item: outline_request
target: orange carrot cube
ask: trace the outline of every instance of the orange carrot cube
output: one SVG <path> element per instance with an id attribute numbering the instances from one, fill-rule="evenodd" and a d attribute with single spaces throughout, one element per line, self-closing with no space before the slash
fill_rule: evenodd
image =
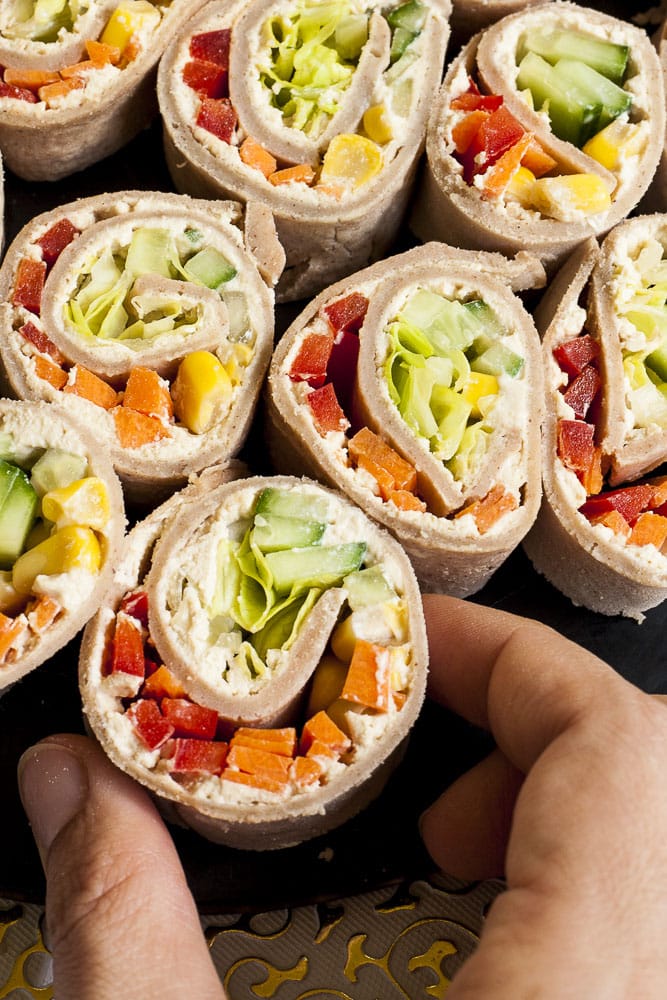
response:
<path id="1" fill-rule="evenodd" d="M 246 727 L 239 727 L 234 733 L 230 741 L 230 746 L 244 746 L 262 750 L 288 757 L 293 757 L 296 750 L 296 730 L 292 727 L 276 728 L 270 729 Z"/>
<path id="2" fill-rule="evenodd" d="M 282 781 L 275 778 L 264 775 L 256 774 L 251 774 L 227 767 L 222 771 L 221 778 L 227 780 L 260 790 L 278 793 L 282 792 L 289 786 L 289 780 Z"/>
<path id="3" fill-rule="evenodd" d="M 356 643 L 341 696 L 342 698 L 379 711 L 388 711 L 391 704 L 392 694 L 389 652 L 387 648 L 359 638 Z"/>
<path id="4" fill-rule="evenodd" d="M 275 171 L 268 176 L 269 181 L 276 186 L 292 182 L 299 182 L 311 185 L 315 178 L 315 172 L 309 164 L 300 164 L 285 168 Z"/>
<path id="5" fill-rule="evenodd" d="M 293 758 L 255 748 L 239 745 L 230 745 L 227 761 L 228 766 L 250 774 L 255 774 L 282 781 L 287 779 Z"/>
<path id="6" fill-rule="evenodd" d="M 319 781 L 322 771 L 320 765 L 311 757 L 297 756 L 293 762 L 291 770 L 291 777 L 298 785 L 305 786 L 311 785 Z"/>
<path id="7" fill-rule="evenodd" d="M 557 161 L 546 152 L 536 138 L 531 135 L 531 141 L 526 150 L 521 161 L 522 165 L 532 172 L 535 177 L 540 177 L 546 174 L 552 170 L 557 166 Z"/>
<path id="8" fill-rule="evenodd" d="M 103 408 L 108 410 L 115 406 L 118 401 L 117 394 L 111 386 L 82 365 L 76 365 L 70 372 L 70 380 L 63 390 L 65 393 L 78 395 Z"/>
<path id="9" fill-rule="evenodd" d="M 532 141 L 532 133 L 525 132 L 514 144 L 501 155 L 498 159 L 484 174 L 482 190 L 482 197 L 488 199 L 498 198 L 502 195 L 519 167 Z"/>
<path id="10" fill-rule="evenodd" d="M 427 507 L 426 503 L 410 491 L 404 490 L 392 490 L 386 498 L 390 501 L 397 507 L 402 510 L 414 510 L 422 512 L 426 511 Z"/>
<path id="11" fill-rule="evenodd" d="M 160 377 L 156 371 L 136 366 L 131 372 L 126 385 L 122 403 L 123 406 L 137 411 L 165 422 L 173 422 L 173 405 L 167 382 Z"/>
<path id="12" fill-rule="evenodd" d="M 68 380 L 68 375 L 61 367 L 49 358 L 42 355 L 35 355 L 34 360 L 35 372 L 38 377 L 52 385 L 54 388 L 60 390 L 64 388 Z"/>
<path id="13" fill-rule="evenodd" d="M 472 514 L 480 534 L 487 532 L 500 517 L 518 507 L 518 501 L 512 494 L 506 493 L 502 485 L 496 484 L 485 497 L 475 501 L 458 511 L 454 516 L 458 518 L 466 514 Z"/>
<path id="14" fill-rule="evenodd" d="M 653 543 L 659 551 L 667 540 L 667 517 L 650 511 L 640 514 L 632 528 L 629 540 L 629 544 L 641 546 Z"/>
<path id="15" fill-rule="evenodd" d="M 350 456 L 358 465 L 361 456 L 379 466 L 391 475 L 394 481 L 394 489 L 414 492 L 417 485 L 417 479 L 415 467 L 403 458 L 380 437 L 367 427 L 363 427 L 350 440 L 348 448 Z"/>
<path id="16" fill-rule="evenodd" d="M 300 742 L 300 752 L 303 754 L 307 753 L 313 744 L 318 741 L 338 756 L 350 748 L 351 742 L 348 736 L 342 731 L 325 711 L 321 710 L 308 720 L 303 727 Z"/>
<path id="17" fill-rule="evenodd" d="M 243 142 L 239 149 L 240 158 L 245 164 L 258 170 L 267 178 L 276 172 L 277 166 L 277 162 L 270 152 L 268 151 L 253 139 L 248 136 Z"/>
<path id="18" fill-rule="evenodd" d="M 90 59 L 97 64 L 103 64 L 110 63 L 114 65 L 118 63 L 120 59 L 120 49 L 116 46 L 109 45 L 93 39 L 88 39 L 85 43 L 87 53 Z"/>
<path id="19" fill-rule="evenodd" d="M 62 610 L 61 606 L 54 599 L 47 595 L 41 595 L 27 613 L 27 617 L 28 623 L 33 632 L 40 634 L 46 630 L 53 622 Z"/>
<path id="20" fill-rule="evenodd" d="M 4 81 L 6 84 L 25 88 L 36 92 L 42 87 L 59 80 L 59 76 L 57 72 L 46 71 L 30 69 L 23 69 L 7 67 L 4 72 Z"/>
<path id="21" fill-rule="evenodd" d="M 452 137 L 455 144 L 456 150 L 460 155 L 467 151 L 483 122 L 490 117 L 489 112 L 480 109 L 472 111 L 453 126 Z"/>
<path id="22" fill-rule="evenodd" d="M 55 82 L 47 84 L 39 88 L 38 93 L 40 100 L 50 105 L 58 99 L 66 96 L 72 91 L 76 89 L 80 89 L 85 86 L 85 82 L 81 77 L 73 76 L 68 79 L 61 79 Z"/>
<path id="23" fill-rule="evenodd" d="M 591 524 L 602 524 L 610 528 L 614 533 L 622 536 L 627 539 L 629 538 L 632 530 L 628 522 L 618 510 L 612 509 L 591 519 Z"/>
<path id="24" fill-rule="evenodd" d="M 141 689 L 141 696 L 145 698 L 151 698 L 160 699 L 165 697 L 174 699 L 187 697 L 186 693 L 179 681 L 168 669 L 163 663 L 154 672 L 147 677 Z"/>
<path id="25" fill-rule="evenodd" d="M 116 431 L 121 447 L 126 448 L 137 448 L 161 439 L 170 434 L 169 429 L 160 420 L 124 406 L 118 406 L 113 409 L 113 414 Z"/>
<path id="26" fill-rule="evenodd" d="M 11 649 L 17 640 L 27 627 L 27 621 L 24 615 L 13 618 L 7 616 L 0 612 L 0 663 L 5 661 Z"/>

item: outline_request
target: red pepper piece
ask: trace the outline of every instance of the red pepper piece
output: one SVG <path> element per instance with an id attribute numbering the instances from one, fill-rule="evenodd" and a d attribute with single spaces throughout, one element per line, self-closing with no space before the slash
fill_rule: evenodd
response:
<path id="1" fill-rule="evenodd" d="M 39 316 L 41 307 L 41 299 L 47 267 L 45 261 L 39 261 L 25 257 L 20 260 L 17 270 L 16 281 L 12 298 L 12 305 L 22 306 Z"/>
<path id="2" fill-rule="evenodd" d="M 344 431 L 349 427 L 349 423 L 338 401 L 334 387 L 331 383 L 327 383 L 320 388 L 314 389 L 307 397 L 307 402 L 311 410 L 317 431 L 323 436 L 329 431 Z"/>
<path id="3" fill-rule="evenodd" d="M 478 130 L 464 154 L 456 154 L 463 167 L 463 177 L 470 184 L 476 174 L 484 173 L 488 167 L 492 165 L 521 138 L 525 131 L 519 122 L 505 107 L 501 106 L 482 121 Z"/>
<path id="4" fill-rule="evenodd" d="M 5 83 L 4 80 L 0 80 L 0 98 L 7 97 L 25 101 L 29 103 L 38 103 L 38 97 L 29 89 Z"/>
<path id="5" fill-rule="evenodd" d="M 143 642 L 143 636 L 141 631 L 130 617 L 124 614 L 119 614 L 116 618 L 115 628 L 112 646 L 111 673 L 120 672 L 136 676 L 144 677 L 145 668 Z"/>
<path id="6" fill-rule="evenodd" d="M 220 774 L 224 766 L 227 754 L 228 747 L 225 742 L 182 738 L 177 738 L 173 741 L 173 753 L 170 766 L 171 772 L 198 774 L 206 773 L 213 774 Z"/>
<path id="7" fill-rule="evenodd" d="M 358 332 L 364 320 L 369 304 L 368 299 L 360 293 L 355 292 L 326 306 L 323 310 L 327 317 L 329 322 L 336 333 L 340 331 Z"/>
<path id="8" fill-rule="evenodd" d="M 131 617 L 139 621 L 144 627 L 148 627 L 148 594 L 144 591 L 132 591 L 125 595 L 122 600 L 119 609 Z"/>
<path id="9" fill-rule="evenodd" d="M 565 402 L 574 410 L 576 416 L 581 419 L 585 418 L 593 401 L 598 393 L 601 383 L 600 375 L 595 367 L 589 364 L 570 383 L 563 394 Z"/>
<path id="10" fill-rule="evenodd" d="M 332 334 L 317 334 L 313 333 L 304 338 L 292 363 L 288 376 L 294 381 L 306 381 L 314 388 L 322 386 L 326 380 L 327 370 L 334 339 Z"/>
<path id="11" fill-rule="evenodd" d="M 589 467 L 594 457 L 594 426 L 583 421 L 562 419 L 558 421 L 557 436 L 557 449 L 559 457 L 565 466 L 578 473 L 584 473 Z"/>
<path id="12" fill-rule="evenodd" d="M 36 327 L 31 321 L 27 321 L 19 330 L 23 337 L 35 346 L 40 353 L 49 355 L 55 361 L 60 365 L 66 360 L 58 348 L 43 331 Z"/>
<path id="13" fill-rule="evenodd" d="M 189 51 L 192 58 L 217 64 L 225 69 L 229 69 L 229 55 L 231 36 L 231 29 L 222 29 L 201 33 L 192 37 L 190 41 Z"/>
<path id="14" fill-rule="evenodd" d="M 197 114 L 196 124 L 210 132 L 225 142 L 230 142 L 237 124 L 237 115 L 229 99 L 225 98 L 216 99 L 210 98 L 204 98 Z"/>
<path id="15" fill-rule="evenodd" d="M 34 242 L 42 248 L 42 257 L 49 267 L 56 261 L 62 251 L 79 233 L 79 232 L 68 219 L 64 218 L 55 223 L 52 227 L 37 240 Z"/>
<path id="16" fill-rule="evenodd" d="M 331 353 L 327 373 L 329 381 L 333 384 L 337 397 L 345 411 L 350 411 L 353 391 L 355 383 L 360 343 L 358 335 L 347 330 L 341 330 L 336 336 Z"/>
<path id="17" fill-rule="evenodd" d="M 132 704 L 128 709 L 127 714 L 133 724 L 135 731 L 144 744 L 151 750 L 156 749 L 165 744 L 173 733 L 173 727 L 169 721 L 163 717 L 156 702 L 151 700 L 140 699 Z"/>
<path id="18" fill-rule="evenodd" d="M 201 96 L 212 98 L 229 97 L 228 82 L 228 69 L 214 63 L 201 60 L 194 60 L 187 63 L 183 70 L 183 80 L 187 85 Z"/>
<path id="19" fill-rule="evenodd" d="M 218 715 L 216 711 L 196 704 L 184 698 L 174 698 L 164 697 L 161 703 L 161 711 L 174 727 L 176 737 L 191 737 L 203 739 L 212 739 L 216 734 Z"/>
<path id="20" fill-rule="evenodd" d="M 592 518 L 613 510 L 617 510 L 631 526 L 641 512 L 649 508 L 653 497 L 655 488 L 647 483 L 605 492 L 589 498 L 578 510 L 587 517 Z"/>
<path id="21" fill-rule="evenodd" d="M 595 361 L 599 355 L 599 344 L 588 334 L 575 338 L 560 345 L 553 350 L 553 354 L 561 369 L 571 377 L 580 374 L 586 366 Z"/>
<path id="22" fill-rule="evenodd" d="M 459 95 L 450 102 L 450 107 L 455 110 L 463 110 L 467 111 L 478 110 L 484 110 L 493 111 L 498 109 L 503 103 L 504 99 L 502 95 L 496 95 L 482 94 L 473 79 L 469 77 L 469 86 L 467 91 Z"/>

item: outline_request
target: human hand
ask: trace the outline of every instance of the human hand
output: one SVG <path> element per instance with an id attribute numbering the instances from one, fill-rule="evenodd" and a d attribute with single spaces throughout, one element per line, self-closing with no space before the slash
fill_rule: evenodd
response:
<path id="1" fill-rule="evenodd" d="M 454 979 L 446 1000 L 542 1000 L 546 998 L 612 1000 L 664 1000 L 667 988 L 667 803 L 665 768 L 667 761 L 667 708 L 661 699 L 640 692 L 593 655 L 540 624 L 450 598 L 431 596 L 424 599 L 431 650 L 430 696 L 476 724 L 491 730 L 498 746 L 491 755 L 453 784 L 422 817 L 421 832 L 428 851 L 443 870 L 467 880 L 505 874 L 508 888 L 492 904 L 478 948 Z"/>

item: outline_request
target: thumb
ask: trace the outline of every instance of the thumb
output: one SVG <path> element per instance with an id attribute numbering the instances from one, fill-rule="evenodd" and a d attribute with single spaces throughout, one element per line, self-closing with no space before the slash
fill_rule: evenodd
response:
<path id="1" fill-rule="evenodd" d="M 47 883 L 46 914 L 58 996 L 90 1000 L 110 1000 L 118 997 L 169 1000 L 191 995 L 201 1000 L 222 1000 L 224 995 L 201 930 L 198 914 L 171 838 L 148 795 L 128 777 L 116 769 L 92 741 L 78 735 L 53 736 L 27 750 L 19 761 L 18 776 L 21 796 L 45 870 Z"/>

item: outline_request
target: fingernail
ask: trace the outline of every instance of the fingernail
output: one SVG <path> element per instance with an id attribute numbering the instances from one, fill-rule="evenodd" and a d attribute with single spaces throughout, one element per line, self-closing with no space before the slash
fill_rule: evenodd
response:
<path id="1" fill-rule="evenodd" d="M 84 768 L 73 752 L 62 745 L 45 742 L 28 748 L 19 760 L 17 772 L 20 794 L 43 865 L 54 838 L 81 808 L 88 790 L 87 776 Z"/>

